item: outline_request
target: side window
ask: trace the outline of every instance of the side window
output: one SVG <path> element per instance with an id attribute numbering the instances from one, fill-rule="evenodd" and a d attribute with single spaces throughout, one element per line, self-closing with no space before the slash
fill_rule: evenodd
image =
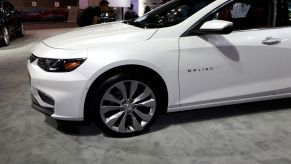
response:
<path id="1" fill-rule="evenodd" d="M 291 0 L 278 0 L 276 1 L 277 3 L 277 8 L 276 23 L 276 27 L 290 26 L 291 24 L 291 20 L 290 22 L 291 17 L 290 13 L 291 5 Z"/>
<path id="2" fill-rule="evenodd" d="M 162 6 L 157 10 L 154 10 L 137 19 L 133 22 L 132 23 L 143 28 L 145 27 L 148 28 L 158 28 L 169 27 L 178 24 L 187 19 L 194 14 L 208 5 L 214 1 L 215 0 L 174 0 Z"/>
<path id="3" fill-rule="evenodd" d="M 291 25 L 291 0 L 288 0 L 288 14 L 289 18 L 288 16 L 289 20 L 289 25 Z"/>
<path id="4" fill-rule="evenodd" d="M 3 5 L 5 13 L 6 12 L 10 12 L 15 10 L 13 6 L 14 5 L 9 4 L 11 3 L 5 2 Z"/>
<path id="5" fill-rule="evenodd" d="M 151 23 L 156 25 L 159 24 L 163 26 L 164 25 L 174 25 L 179 23 L 185 20 L 192 15 L 204 7 L 208 5 L 211 1 L 212 0 L 193 1 L 195 0 L 185 0 L 183 1 L 176 1 L 180 3 L 178 3 L 171 8 L 165 11 L 155 15 L 155 16 L 151 21 Z"/>
<path id="6" fill-rule="evenodd" d="M 257 1 L 249 0 L 251 1 L 242 0 L 240 1 L 236 1 L 236 3 L 232 3 L 226 6 L 225 6 L 219 10 L 210 17 L 210 20 L 223 20 L 233 22 L 234 26 L 234 30 L 240 30 L 255 29 L 262 28 L 273 27 L 273 6 L 272 0 Z"/>
<path id="7" fill-rule="evenodd" d="M 4 12 L 3 5 L 0 1 L 0 14 L 2 14 Z"/>

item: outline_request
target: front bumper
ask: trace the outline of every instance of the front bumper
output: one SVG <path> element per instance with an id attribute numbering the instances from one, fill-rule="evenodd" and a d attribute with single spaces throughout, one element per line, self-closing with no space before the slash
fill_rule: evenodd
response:
<path id="1" fill-rule="evenodd" d="M 80 121 L 84 121 L 84 104 L 87 91 L 86 84 L 88 78 L 76 70 L 71 72 L 63 73 L 58 73 L 46 72 L 39 67 L 36 61 L 32 62 L 28 61 L 27 66 L 29 72 L 30 78 L 30 87 L 32 98 L 32 107 L 45 114 L 55 119 L 59 120 Z"/>
<path id="2" fill-rule="evenodd" d="M 41 112 L 49 116 L 52 116 L 50 115 L 54 114 L 54 108 L 43 107 L 37 102 L 36 98 L 32 95 L 31 94 L 32 103 L 31 107 L 32 105 L 32 107 L 40 112 Z"/>

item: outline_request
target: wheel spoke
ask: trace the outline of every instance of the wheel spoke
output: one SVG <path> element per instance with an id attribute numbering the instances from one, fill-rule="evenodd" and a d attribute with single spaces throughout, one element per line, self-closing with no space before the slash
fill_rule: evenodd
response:
<path id="1" fill-rule="evenodd" d="M 138 96 L 138 97 L 134 99 L 133 103 L 139 102 L 140 101 L 148 97 L 151 93 L 149 89 L 147 88 L 145 88 L 144 92 Z"/>
<path id="2" fill-rule="evenodd" d="M 115 86 L 121 91 L 123 98 L 123 99 L 127 99 L 127 93 L 126 88 L 124 84 L 125 83 L 120 82 L 122 83 L 119 83 Z"/>
<path id="3" fill-rule="evenodd" d="M 117 99 L 112 95 L 109 93 L 108 93 L 105 95 L 103 100 L 105 100 L 119 104 L 121 104 L 121 101 Z"/>
<path id="4" fill-rule="evenodd" d="M 133 110 L 143 121 L 148 122 L 151 120 L 152 116 L 153 115 L 147 114 L 145 114 L 136 109 Z"/>
<path id="5" fill-rule="evenodd" d="M 137 106 L 142 106 L 151 107 L 155 107 L 156 106 L 156 102 L 155 99 L 151 99 L 137 104 L 135 105 Z"/>
<path id="6" fill-rule="evenodd" d="M 124 112 L 125 111 L 120 111 L 122 112 L 119 112 L 113 115 L 106 120 L 106 124 L 111 127 L 112 127 Z"/>
<path id="7" fill-rule="evenodd" d="M 146 125 L 151 121 L 155 113 L 157 103 L 156 98 L 151 88 L 145 84 L 139 81 L 135 80 L 124 80 L 112 85 L 105 93 L 102 98 L 100 104 L 99 112 L 102 120 L 108 128 L 116 132 L 121 133 L 130 133 L 139 131 L 143 130 Z"/>
<path id="8" fill-rule="evenodd" d="M 133 114 L 131 114 L 132 124 L 132 125 L 134 129 L 134 130 L 138 131 L 142 129 L 142 126 L 141 125 L 137 120 Z"/>
<path id="9" fill-rule="evenodd" d="M 118 127 L 118 131 L 121 132 L 125 132 L 126 130 L 126 129 L 125 125 L 128 114 L 129 113 L 125 112 L 121 121 Z"/>
<path id="10" fill-rule="evenodd" d="M 104 114 L 110 111 L 112 111 L 117 110 L 121 108 L 120 106 L 101 106 L 100 111 L 101 109 L 102 114 Z"/>
<path id="11" fill-rule="evenodd" d="M 130 93 L 129 98 L 133 98 L 134 93 L 135 93 L 138 86 L 138 82 L 134 81 L 131 82 Z"/>

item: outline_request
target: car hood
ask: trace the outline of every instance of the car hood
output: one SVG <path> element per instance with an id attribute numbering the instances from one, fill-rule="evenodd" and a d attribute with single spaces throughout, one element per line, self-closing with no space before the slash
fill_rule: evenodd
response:
<path id="1" fill-rule="evenodd" d="M 79 28 L 75 30 L 62 34 L 49 38 L 43 41 L 43 43 L 50 47 L 60 49 L 84 49 L 97 46 L 104 43 L 108 43 L 112 44 L 120 42 L 125 42 L 142 41 L 147 40 L 153 36 L 157 29 L 146 29 L 140 28 L 120 22 L 110 23 L 90 26 L 82 28 Z"/>

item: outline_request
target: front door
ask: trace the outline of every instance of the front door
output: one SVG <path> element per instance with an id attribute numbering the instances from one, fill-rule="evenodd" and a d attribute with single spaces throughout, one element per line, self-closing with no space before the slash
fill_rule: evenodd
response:
<path id="1" fill-rule="evenodd" d="M 285 47 L 284 48 L 281 52 L 276 55 L 280 59 L 278 75 L 275 88 L 276 89 L 275 94 L 280 95 L 290 95 L 291 93 L 291 0 L 283 0 L 279 2 L 278 7 L 278 19 L 277 24 L 278 28 L 284 29 L 284 34 L 282 37 L 282 47 Z"/>
<path id="2" fill-rule="evenodd" d="M 275 79 L 277 75 L 278 67 L 278 60 L 277 55 L 282 49 L 281 45 L 282 29 L 273 29 L 274 25 L 274 13 L 276 5 L 275 6 L 272 0 L 255 1 L 251 0 L 249 2 L 245 0 L 240 2 L 236 1 L 224 6 L 216 12 L 208 16 L 204 21 L 216 19 L 230 21 L 234 23 L 234 32 L 227 35 L 211 35 L 204 34 L 202 35 L 184 36 L 180 38 L 180 64 L 179 68 L 180 92 L 181 105 L 185 106 L 200 105 L 221 102 L 230 102 L 234 100 L 245 99 L 273 95 L 275 86 Z"/>

